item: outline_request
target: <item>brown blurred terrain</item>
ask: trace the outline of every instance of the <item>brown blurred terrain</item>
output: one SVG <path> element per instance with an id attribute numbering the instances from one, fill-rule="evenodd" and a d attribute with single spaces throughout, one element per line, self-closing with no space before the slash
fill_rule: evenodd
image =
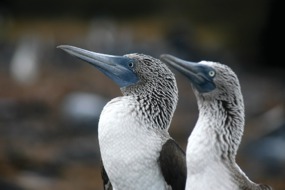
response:
<path id="1" fill-rule="evenodd" d="M 278 190 L 285 190 L 285 69 L 281 57 L 282 53 L 274 44 L 282 41 L 278 25 L 278 1 L 250 1 L 233 1 L 229 4 L 225 1 L 180 1 L 146 1 L 140 6 L 132 1 L 110 1 L 108 5 L 102 1 L 50 1 L 42 1 L 42 5 L 33 0 L 24 1 L 13 0 L 0 3 L 0 190 L 54 190 L 103 189 L 100 173 L 100 154 L 97 136 L 97 125 L 100 112 L 108 100 L 121 95 L 119 88 L 109 79 L 93 67 L 74 58 L 57 49 L 57 45 L 65 44 L 72 45 L 102 53 L 121 55 L 134 52 L 148 54 L 158 58 L 160 54 L 169 53 L 191 61 L 209 60 L 221 62 L 232 67 L 239 77 L 245 101 L 246 111 L 246 124 L 244 137 L 237 156 L 237 162 L 253 182 L 266 183 Z M 184 149 L 197 118 L 198 110 L 189 82 L 182 76 L 175 72 L 179 89 L 179 103 L 172 122 L 170 133 Z"/>

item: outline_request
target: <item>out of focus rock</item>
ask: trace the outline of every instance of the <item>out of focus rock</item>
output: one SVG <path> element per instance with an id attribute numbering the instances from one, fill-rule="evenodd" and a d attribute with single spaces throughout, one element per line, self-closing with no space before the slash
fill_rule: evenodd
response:
<path id="1" fill-rule="evenodd" d="M 110 19 L 106 19 L 101 18 L 103 19 L 95 19 L 91 21 L 88 33 L 86 37 L 86 42 L 83 44 L 87 44 L 88 48 L 110 54 L 125 54 L 129 51 L 133 51 L 131 49 L 133 45 L 133 37 L 132 30 L 131 30 L 127 28 L 122 29 L 122 28 L 117 26 L 117 24 L 114 20 Z"/>
<path id="2" fill-rule="evenodd" d="M 279 127 L 275 127 L 276 129 L 264 136 L 249 143 L 247 147 L 246 146 L 245 151 L 248 156 L 248 160 L 253 159 L 251 160 L 256 160 L 254 164 L 258 164 L 259 165 L 259 169 L 263 170 L 263 173 L 267 173 L 267 175 L 276 176 L 284 175 L 285 173 L 285 138 L 285 121 L 283 124 L 278 126 Z"/>
<path id="3" fill-rule="evenodd" d="M 37 80 L 39 73 L 39 60 L 41 53 L 41 44 L 40 39 L 33 35 L 28 35 L 30 36 L 23 36 L 20 40 L 17 46 L 11 61 L 10 72 L 12 76 L 18 83 L 26 85 L 31 84 L 32 84 Z"/>
<path id="4" fill-rule="evenodd" d="M 62 150 L 55 156 L 54 164 L 55 162 L 57 165 L 61 165 L 63 166 L 68 165 L 72 163 L 81 163 L 95 165 L 100 162 L 100 154 L 98 141 L 94 133 L 94 136 L 84 137 L 78 137 L 71 140 L 69 144 L 62 146 Z"/>
<path id="5" fill-rule="evenodd" d="M 44 176 L 37 174 L 39 173 L 29 172 L 28 171 L 20 173 L 16 179 L 16 183 L 18 184 L 25 189 L 34 190 L 47 190 L 54 189 L 55 180 L 51 178 Z"/>
<path id="6" fill-rule="evenodd" d="M 38 100 L 30 101 L 20 101 L 13 99 L 1 99 L 0 97 L 0 118 L 2 121 L 5 120 L 12 121 L 10 120 L 15 120 L 33 118 L 38 118 L 44 116 L 49 113 L 50 109 L 47 103 Z"/>
<path id="7" fill-rule="evenodd" d="M 104 98 L 98 95 L 89 93 L 81 92 L 73 92 L 75 93 L 68 94 L 64 99 L 61 106 L 61 114 L 65 123 L 71 127 L 80 127 L 81 129 L 84 127 L 93 129 L 97 129 L 97 126 L 100 115 L 103 108 L 107 102 Z"/>
<path id="8" fill-rule="evenodd" d="M 3 190 L 24 190 L 24 189 L 20 187 L 14 183 L 13 183 L 0 179 L 0 189 Z"/>

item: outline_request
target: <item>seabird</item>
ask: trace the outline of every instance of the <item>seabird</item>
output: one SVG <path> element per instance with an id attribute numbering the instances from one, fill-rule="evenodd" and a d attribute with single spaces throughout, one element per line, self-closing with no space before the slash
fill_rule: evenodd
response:
<path id="1" fill-rule="evenodd" d="M 116 56 L 97 53 L 71 46 L 61 45 L 60 48 L 72 55 L 90 63 L 114 81 L 119 86 L 123 96 L 117 97 L 108 102 L 101 113 L 98 126 L 98 134 L 99 144 L 103 165 L 102 176 L 104 183 L 104 189 L 129 190 L 161 190 L 172 189 L 174 190 L 185 189 L 186 179 L 186 160 L 184 151 L 178 145 L 170 136 L 168 131 L 174 111 L 175 111 L 178 99 L 178 91 L 174 75 L 166 65 L 159 60 L 147 55 L 139 54 L 129 54 L 122 56 Z"/>
<path id="2" fill-rule="evenodd" d="M 214 190 L 263 190 L 272 189 L 268 185 L 258 184 L 251 181 L 236 163 L 236 156 L 238 148 L 242 138 L 244 127 L 244 106 L 243 99 L 238 78 L 231 68 L 223 64 L 214 62 L 204 61 L 197 63 L 186 61 L 170 55 L 161 55 L 161 60 L 165 62 L 186 76 L 191 82 L 193 90 L 197 100 L 199 111 L 199 116 L 196 124 L 191 134 L 188 139 L 186 154 L 187 170 L 186 190 L 194 189 L 205 190 L 209 189 Z"/>

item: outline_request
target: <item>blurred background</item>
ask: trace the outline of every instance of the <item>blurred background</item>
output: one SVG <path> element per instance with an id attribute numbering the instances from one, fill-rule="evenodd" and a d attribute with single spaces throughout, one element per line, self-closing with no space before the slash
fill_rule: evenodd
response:
<path id="1" fill-rule="evenodd" d="M 175 0 L 151 0 L 137 1 L 123 0 L 119 1 L 87 0 L 60 1 L 50 0 L 1 0 L 0 5 L 0 190 L 55 190 L 102 189 L 102 181 L 100 175 L 100 155 L 97 136 L 97 125 L 100 112 L 108 100 L 121 95 L 119 88 L 109 79 L 93 67 L 74 58 L 55 47 L 58 45 L 67 44 L 102 53 L 121 55 L 134 52 L 147 54 L 159 58 L 160 54 L 167 53 L 192 61 L 208 60 L 220 62 L 231 66 L 239 77 L 245 101 L 246 113 L 246 123 L 244 136 L 237 157 L 237 162 L 253 182 L 267 183 L 277 190 L 285 189 L 285 68 L 283 59 L 284 28 L 284 19 L 281 20 L 281 1 L 275 0 Z M 196 102 L 188 81 L 175 71 L 179 89 L 179 101 L 170 132 L 183 148 L 186 148 L 187 139 L 195 124 L 198 113 Z"/>

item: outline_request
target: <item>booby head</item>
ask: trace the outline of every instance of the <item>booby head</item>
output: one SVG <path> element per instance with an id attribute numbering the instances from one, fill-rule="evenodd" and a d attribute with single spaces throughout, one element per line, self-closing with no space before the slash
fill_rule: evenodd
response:
<path id="1" fill-rule="evenodd" d="M 150 111 L 147 117 L 151 117 L 162 129 L 168 128 L 178 101 L 178 91 L 175 76 L 167 66 L 159 60 L 147 55 L 134 53 L 135 54 L 129 54 L 122 56 L 117 56 L 98 53 L 67 45 L 60 45 L 59 48 L 76 57 L 91 64 L 115 82 L 120 88 L 123 95 L 128 96 L 130 95 L 136 97 L 137 101 L 151 102 L 150 104 L 144 103 L 145 109 Z M 162 120 L 168 123 L 160 123 L 162 118 L 160 117 L 167 117 Z M 153 109 L 149 106 L 157 106 Z M 157 110 L 158 107 L 163 110 Z"/>
<path id="2" fill-rule="evenodd" d="M 133 60 L 133 71 L 138 77 L 138 81 L 136 84 L 127 86 L 121 88 L 121 90 L 124 95 L 133 94 L 143 94 L 152 93 L 150 94 L 157 93 L 164 93 L 160 95 L 172 96 L 175 97 L 175 101 L 177 101 L 178 91 L 175 76 L 167 66 L 159 60 L 147 55 L 141 54 L 127 54 L 125 56 Z"/>
<path id="3" fill-rule="evenodd" d="M 190 80 L 196 94 L 203 97 L 207 99 L 214 99 L 218 100 L 227 101 L 231 98 L 236 98 L 238 95 L 240 100 L 242 97 L 239 81 L 236 75 L 231 68 L 223 64 L 218 63 L 209 61 L 202 61 L 198 63 L 183 60 L 178 58 L 171 55 L 166 55 L 161 55 L 161 59 L 183 74 Z"/>

